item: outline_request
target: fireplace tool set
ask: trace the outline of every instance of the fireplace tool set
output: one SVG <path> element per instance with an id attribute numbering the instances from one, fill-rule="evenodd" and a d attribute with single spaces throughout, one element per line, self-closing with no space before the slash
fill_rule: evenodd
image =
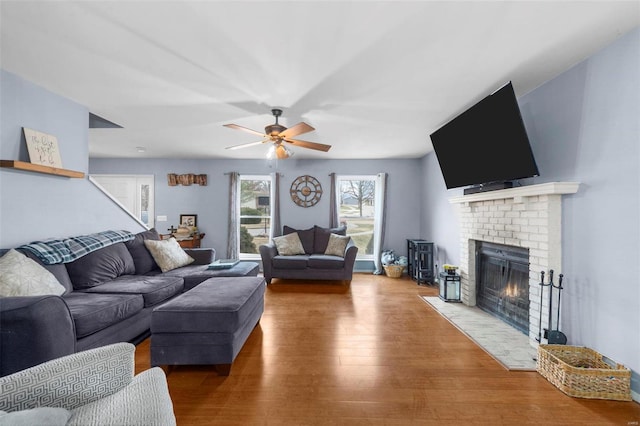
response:
<path id="1" fill-rule="evenodd" d="M 541 270 L 540 293 L 540 310 L 539 331 L 537 340 L 540 344 L 542 340 L 542 307 L 544 291 L 545 286 L 549 288 L 549 305 L 548 328 L 544 329 L 544 336 L 547 340 L 548 344 L 558 344 L 563 345 L 567 343 L 567 338 L 565 334 L 559 330 L 560 310 L 561 295 L 563 288 L 562 283 L 564 278 L 563 274 L 559 274 L 559 279 L 557 284 L 553 283 L 554 274 L 554 270 L 549 270 L 549 282 L 545 284 L 545 272 Z M 558 300 L 556 324 L 556 328 L 553 330 L 553 297 L 554 289 L 558 289 Z"/>

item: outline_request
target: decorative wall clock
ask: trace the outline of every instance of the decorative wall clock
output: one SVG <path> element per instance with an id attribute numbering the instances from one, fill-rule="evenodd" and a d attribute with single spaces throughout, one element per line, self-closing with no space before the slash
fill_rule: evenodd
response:
<path id="1" fill-rule="evenodd" d="M 322 195 L 322 189 L 321 185 L 317 179 L 308 175 L 304 175 L 296 178 L 292 183 L 290 190 L 291 197 L 294 203 L 302 207 L 311 207 L 318 203 Z"/>

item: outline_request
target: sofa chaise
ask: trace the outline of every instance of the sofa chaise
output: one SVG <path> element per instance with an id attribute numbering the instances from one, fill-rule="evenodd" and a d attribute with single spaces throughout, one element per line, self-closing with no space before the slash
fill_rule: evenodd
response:
<path id="1" fill-rule="evenodd" d="M 152 311 L 157 307 L 211 278 L 228 275 L 228 270 L 209 270 L 208 265 L 215 260 L 215 249 L 182 249 L 174 239 L 161 241 L 156 229 L 127 236 L 126 241 L 113 243 L 91 251 L 72 261 L 48 264 L 38 255 L 34 254 L 32 244 L 0 252 L 0 289 L 5 296 L 4 283 L 11 280 L 11 274 L 26 274 L 30 278 L 22 280 L 22 286 L 40 285 L 51 282 L 55 291 L 47 291 L 43 294 L 0 297 L 0 376 L 4 376 L 49 360 L 81 351 L 119 342 L 139 343 L 150 335 Z M 259 265 L 255 262 L 239 263 L 235 270 L 236 276 L 258 276 Z M 21 266 L 24 259 L 41 266 L 37 276 Z M 47 251 L 53 245 L 48 242 Z M 72 238 L 64 241 L 77 242 Z M 127 231 L 105 231 L 123 233 Z"/>
<path id="2" fill-rule="evenodd" d="M 351 281 L 358 248 L 350 237 L 346 236 L 346 227 L 332 228 L 325 228 L 317 226 L 303 230 L 298 230 L 285 225 L 283 229 L 283 236 L 274 238 L 270 243 L 259 246 L 265 280 L 269 285 L 273 278 L 288 279 L 336 280 Z"/>

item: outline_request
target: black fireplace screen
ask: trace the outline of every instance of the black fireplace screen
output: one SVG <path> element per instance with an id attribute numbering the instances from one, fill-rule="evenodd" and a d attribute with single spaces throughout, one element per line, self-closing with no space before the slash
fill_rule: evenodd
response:
<path id="1" fill-rule="evenodd" d="M 476 302 L 478 307 L 496 316 L 525 334 L 529 333 L 529 253 L 528 249 L 484 242 L 478 242 L 476 263 L 477 267 L 476 294 Z"/>

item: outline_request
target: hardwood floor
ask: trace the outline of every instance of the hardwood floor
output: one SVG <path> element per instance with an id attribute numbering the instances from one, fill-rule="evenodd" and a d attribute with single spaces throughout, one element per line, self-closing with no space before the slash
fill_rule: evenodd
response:
<path id="1" fill-rule="evenodd" d="M 423 425 L 434 424 L 515 425 L 534 424 L 563 425 L 638 425 L 640 421 L 640 403 L 579 399 L 566 396 L 536 372 L 511 372 L 506 370 L 417 296 L 438 294 L 435 288 L 419 286 L 407 278 L 396 279 L 356 273 L 350 286 L 337 283 L 307 283 L 277 280 L 267 287 L 264 315 L 235 361 L 228 377 L 219 377 L 212 366 L 177 366 L 169 372 L 168 381 L 178 425 Z M 136 371 L 149 369 L 149 340 L 145 340 L 136 349 Z"/>

